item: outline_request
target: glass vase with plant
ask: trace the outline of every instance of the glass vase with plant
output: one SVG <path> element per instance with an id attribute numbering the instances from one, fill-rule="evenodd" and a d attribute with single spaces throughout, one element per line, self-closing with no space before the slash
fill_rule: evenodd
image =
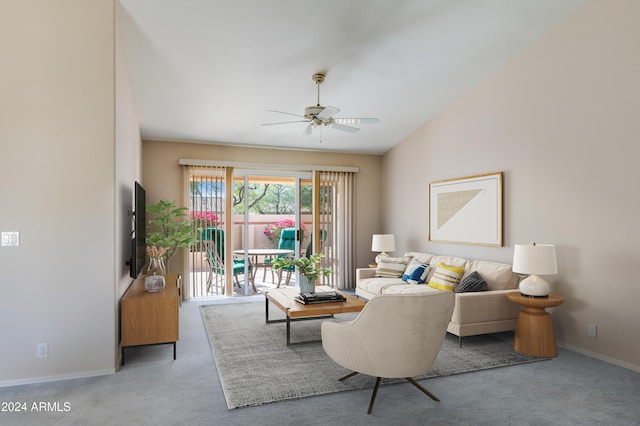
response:
<path id="1" fill-rule="evenodd" d="M 146 212 L 154 214 L 154 217 L 148 221 L 148 225 L 146 241 L 147 245 L 165 249 L 164 256 L 166 260 L 165 264 L 168 270 L 170 258 L 180 249 L 188 247 L 196 243 L 199 239 L 199 235 L 200 229 L 192 224 L 192 220 L 188 218 L 188 208 L 184 207 L 176 207 L 176 201 L 161 200 L 154 204 L 146 204 Z"/>

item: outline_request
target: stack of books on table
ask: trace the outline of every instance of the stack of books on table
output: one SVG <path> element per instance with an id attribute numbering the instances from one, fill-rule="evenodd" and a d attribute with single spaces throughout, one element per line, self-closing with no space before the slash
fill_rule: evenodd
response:
<path id="1" fill-rule="evenodd" d="M 345 297 L 339 293 L 335 291 L 329 291 L 327 292 L 301 293 L 297 296 L 295 298 L 296 301 L 303 304 L 316 304 L 321 303 L 342 302 L 347 301 Z"/>

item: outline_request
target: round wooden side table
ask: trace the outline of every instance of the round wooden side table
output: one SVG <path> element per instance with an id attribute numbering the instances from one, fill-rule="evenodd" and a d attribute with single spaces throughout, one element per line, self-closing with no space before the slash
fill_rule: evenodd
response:
<path id="1" fill-rule="evenodd" d="M 511 302 L 524 306 L 524 308 L 519 314 L 514 338 L 513 349 L 519 352 L 535 356 L 546 357 L 554 357 L 558 355 L 558 351 L 551 318 L 551 315 L 545 311 L 545 308 L 558 306 L 564 302 L 564 297 L 554 294 L 549 294 L 548 297 L 531 297 L 523 295 L 519 293 L 509 293 L 507 296 Z"/>

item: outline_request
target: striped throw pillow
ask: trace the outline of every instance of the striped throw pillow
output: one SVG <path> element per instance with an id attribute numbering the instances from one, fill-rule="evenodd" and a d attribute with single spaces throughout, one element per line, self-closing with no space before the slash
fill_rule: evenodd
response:
<path id="1" fill-rule="evenodd" d="M 411 258 L 410 256 L 405 256 L 396 258 L 392 257 L 384 257 L 379 260 L 377 267 L 375 276 L 378 277 L 397 278 L 401 278 Z"/>
<path id="2" fill-rule="evenodd" d="M 458 283 L 464 271 L 464 267 L 460 267 L 450 266 L 440 262 L 427 286 L 441 290 L 453 291 Z"/>

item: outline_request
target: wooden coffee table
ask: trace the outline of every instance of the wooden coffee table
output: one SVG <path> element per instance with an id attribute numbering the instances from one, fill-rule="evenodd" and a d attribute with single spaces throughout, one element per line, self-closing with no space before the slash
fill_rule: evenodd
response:
<path id="1" fill-rule="evenodd" d="M 347 300 L 343 302 L 336 302 L 305 305 L 295 301 L 294 299 L 299 293 L 299 288 L 293 287 L 284 288 L 272 289 L 265 292 L 266 318 L 266 324 L 275 323 L 286 322 L 286 339 L 287 345 L 302 343 L 311 343 L 312 341 L 297 342 L 291 343 L 290 333 L 291 323 L 293 321 L 329 318 L 336 314 L 360 312 L 367 303 L 355 297 L 340 292 Z M 276 306 L 285 314 L 286 319 L 269 320 L 269 304 L 270 300 Z M 319 292 L 328 291 L 334 291 L 336 290 L 326 286 L 317 286 L 315 290 Z"/>

